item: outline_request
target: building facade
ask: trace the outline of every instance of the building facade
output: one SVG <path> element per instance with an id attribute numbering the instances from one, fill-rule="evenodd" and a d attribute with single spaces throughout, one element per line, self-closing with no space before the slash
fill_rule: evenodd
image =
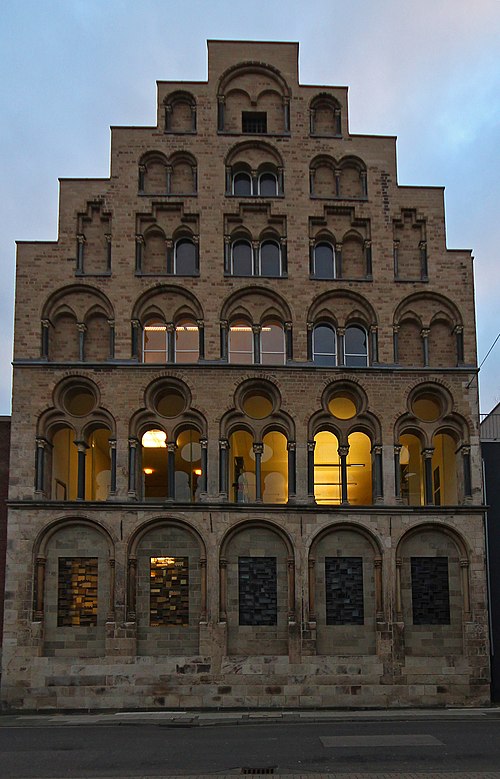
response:
<path id="1" fill-rule="evenodd" d="M 446 249 L 442 188 L 398 186 L 394 138 L 350 134 L 346 88 L 298 84 L 298 44 L 209 41 L 208 82 L 159 82 L 157 126 L 112 128 L 110 178 L 61 181 L 58 241 L 21 243 L 18 250 L 9 530 L 2 696 L 6 708 L 383 706 L 483 704 L 489 700 L 488 626 L 477 396 L 472 261 L 470 252 Z"/>
<path id="2" fill-rule="evenodd" d="M 484 501 L 487 506 L 486 519 L 488 554 L 490 636 L 491 686 L 491 697 L 494 702 L 500 702 L 500 573 L 498 562 L 500 555 L 500 485 L 498 477 L 500 470 L 500 404 L 497 404 L 489 414 L 482 416 L 480 427 L 481 448 L 483 460 L 484 478 Z"/>
<path id="3" fill-rule="evenodd" d="M 7 538 L 7 504 L 9 477 L 10 428 L 10 417 L 6 416 L 0 416 L 0 658 L 2 645 L 5 577 L 6 548 Z"/>

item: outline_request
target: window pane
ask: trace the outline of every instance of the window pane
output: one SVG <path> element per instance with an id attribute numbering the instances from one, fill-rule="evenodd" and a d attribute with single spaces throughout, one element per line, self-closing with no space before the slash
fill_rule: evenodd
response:
<path id="1" fill-rule="evenodd" d="M 262 492 L 262 498 L 264 503 L 272 503 L 285 504 L 288 499 L 288 459 L 287 440 L 284 434 L 276 431 L 265 434 L 263 441 L 263 452 L 261 460 Z"/>
<path id="2" fill-rule="evenodd" d="M 237 241 L 232 248 L 232 271 L 234 275 L 251 276 L 253 272 L 252 247 L 247 241 Z"/>
<path id="3" fill-rule="evenodd" d="M 275 243 L 270 241 L 266 241 L 262 243 L 260 250 L 260 271 L 261 275 L 266 276 L 276 277 L 281 275 L 281 254 L 279 246 Z"/>
<path id="4" fill-rule="evenodd" d="M 143 362 L 165 362 L 167 358 L 167 336 L 166 325 L 160 320 L 152 320 L 145 325 L 143 335 Z"/>
<path id="5" fill-rule="evenodd" d="M 330 279 L 335 278 L 335 260 L 333 247 L 327 243 L 318 243 L 314 249 L 314 274 L 316 278 Z"/>
<path id="6" fill-rule="evenodd" d="M 314 452 L 314 493 L 317 504 L 328 504 L 333 503 L 340 504 L 341 500 L 340 469 L 340 459 L 338 453 L 338 441 L 335 435 L 327 431 L 322 431 L 315 435 L 314 440 L 316 445 Z"/>
<path id="7" fill-rule="evenodd" d="M 230 440 L 230 491 L 231 500 L 236 503 L 246 503 L 255 501 L 256 492 L 255 467 L 255 460 L 253 450 L 253 438 L 251 434 L 246 431 L 240 430 L 231 435 Z"/>
<path id="8" fill-rule="evenodd" d="M 191 240 L 185 239 L 177 242 L 175 252 L 175 273 L 181 275 L 194 275 L 196 272 L 196 246 Z"/>
<path id="9" fill-rule="evenodd" d="M 259 178 L 259 194 L 266 197 L 269 196 L 277 196 L 277 180 L 275 174 L 271 173 L 263 173 Z"/>
<path id="10" fill-rule="evenodd" d="M 345 365 L 351 367 L 365 367 L 367 364 L 367 339 L 366 332 L 361 327 L 355 326 L 351 326 L 346 329 L 345 336 Z"/>
<path id="11" fill-rule="evenodd" d="M 251 178 L 248 173 L 239 173 L 234 176 L 233 183 L 233 194 L 240 196 L 247 196 L 252 195 L 252 189 Z"/>
<path id="12" fill-rule="evenodd" d="M 313 360 L 315 364 L 322 366 L 336 366 L 336 334 L 333 328 L 327 325 L 319 325 L 314 328 L 313 335 Z"/>
<path id="13" fill-rule="evenodd" d="M 176 336 L 175 345 L 175 361 L 178 363 L 183 363 L 196 362 L 199 355 L 199 332 L 195 320 L 183 320 L 176 325 L 175 332 Z"/>
<path id="14" fill-rule="evenodd" d="M 253 333 L 250 325 L 243 321 L 239 321 L 231 325 L 229 333 L 229 363 L 253 364 Z"/>
<path id="15" fill-rule="evenodd" d="M 285 364 L 285 344 L 284 333 L 282 325 L 278 323 L 265 323 L 262 328 L 261 335 L 261 360 L 262 364 Z"/>
<path id="16" fill-rule="evenodd" d="M 180 433 L 176 441 L 177 448 L 175 454 L 175 500 L 181 502 L 198 502 L 201 483 L 202 470 L 201 465 L 201 454 L 200 435 L 198 431 L 192 428 L 188 428 Z"/>
<path id="17" fill-rule="evenodd" d="M 247 133 L 267 133 L 267 112 L 256 112 L 242 111 L 242 132 Z"/>

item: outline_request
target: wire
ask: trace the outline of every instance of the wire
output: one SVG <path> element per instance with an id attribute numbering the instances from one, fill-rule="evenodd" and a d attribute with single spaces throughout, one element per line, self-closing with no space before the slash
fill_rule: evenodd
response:
<path id="1" fill-rule="evenodd" d="M 496 337 L 493 343 L 482 361 L 478 367 L 477 372 L 478 373 L 493 349 L 500 337 L 500 332 Z M 476 376 L 477 375 L 473 376 L 467 386 L 467 390 Z"/>

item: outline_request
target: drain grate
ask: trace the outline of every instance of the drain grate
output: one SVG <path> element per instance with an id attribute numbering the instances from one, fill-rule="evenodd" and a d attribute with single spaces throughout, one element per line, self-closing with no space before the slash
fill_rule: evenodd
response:
<path id="1" fill-rule="evenodd" d="M 241 767 L 241 774 L 250 775 L 269 775 L 275 773 L 276 766 L 269 767 Z"/>

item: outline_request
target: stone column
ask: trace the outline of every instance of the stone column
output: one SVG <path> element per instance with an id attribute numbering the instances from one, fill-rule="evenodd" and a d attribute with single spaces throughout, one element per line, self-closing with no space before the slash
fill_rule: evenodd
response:
<path id="1" fill-rule="evenodd" d="M 145 245 L 144 236 L 141 234 L 136 234 L 135 239 L 136 243 L 135 262 L 135 273 L 139 275 L 142 271 L 142 265 L 144 246 Z"/>
<path id="2" fill-rule="evenodd" d="M 314 627 L 317 620 L 315 608 L 316 604 L 316 577 L 315 570 L 316 560 L 310 557 L 308 563 L 308 620 L 310 628 Z M 310 624 L 314 622 L 314 626 Z"/>
<path id="3" fill-rule="evenodd" d="M 308 502 L 315 503 L 314 486 L 314 453 L 316 442 L 314 441 L 308 441 L 307 446 L 307 480 L 308 498 Z"/>
<path id="4" fill-rule="evenodd" d="M 219 439 L 219 491 L 223 499 L 228 500 L 228 453 L 229 443 L 227 439 Z"/>
<path id="5" fill-rule="evenodd" d="M 293 557 L 289 557 L 287 560 L 287 574 L 288 596 L 288 622 L 296 622 L 295 605 L 295 562 Z"/>
<path id="6" fill-rule="evenodd" d="M 200 568 L 200 601 L 201 599 L 200 607 L 201 611 L 200 616 L 200 623 L 206 624 L 207 620 L 207 562 L 206 558 L 200 558 L 199 564 Z"/>
<path id="7" fill-rule="evenodd" d="M 112 264 L 112 237 L 110 233 L 105 233 L 106 247 L 106 272 L 111 274 Z"/>
<path id="8" fill-rule="evenodd" d="M 253 450 L 255 458 L 256 482 L 256 488 L 255 501 L 258 503 L 262 503 L 262 486 L 261 465 L 263 450 L 263 443 L 253 443 Z"/>
<path id="9" fill-rule="evenodd" d="M 365 266 L 366 277 L 371 279 L 373 274 L 372 267 L 372 245 L 371 240 L 366 239 L 364 242 Z"/>
<path id="10" fill-rule="evenodd" d="M 141 325 L 139 320 L 133 319 L 131 322 L 132 349 L 131 358 L 138 361 L 139 357 L 139 343 L 141 331 Z"/>
<path id="11" fill-rule="evenodd" d="M 393 240 L 393 254 L 394 270 L 394 274 L 395 278 L 399 278 L 399 250 L 400 240 Z"/>
<path id="12" fill-rule="evenodd" d="M 456 341 L 457 365 L 462 365 L 464 362 L 464 348 L 463 331 L 463 327 L 459 326 L 456 326 L 453 331 L 455 335 Z"/>
<path id="13" fill-rule="evenodd" d="M 74 441 L 78 451 L 77 456 L 78 460 L 77 479 L 77 500 L 81 501 L 85 500 L 86 469 L 86 451 L 89 447 L 85 441 Z"/>
<path id="14" fill-rule="evenodd" d="M 345 366 L 345 349 L 344 345 L 345 335 L 345 329 L 346 328 L 342 327 L 337 328 L 338 348 L 338 366 Z"/>
<path id="15" fill-rule="evenodd" d="M 115 354 L 115 319 L 108 319 L 107 321 L 109 328 L 109 359 L 113 361 Z"/>
<path id="16" fill-rule="evenodd" d="M 402 498 L 401 493 L 401 471 L 400 460 L 402 445 L 398 444 L 394 444 L 394 492 L 396 498 L 400 503 Z"/>
<path id="17" fill-rule="evenodd" d="M 394 363 L 397 364 L 399 363 L 399 329 L 400 329 L 399 325 L 393 325 L 393 353 Z"/>
<path id="18" fill-rule="evenodd" d="M 220 353 L 221 359 L 227 361 L 228 359 L 228 336 L 229 324 L 227 320 L 220 320 Z"/>
<path id="19" fill-rule="evenodd" d="M 168 442 L 167 445 L 167 493 L 168 497 L 167 500 L 171 501 L 175 501 L 176 496 L 175 493 L 175 454 L 177 447 L 176 442 Z"/>
<path id="20" fill-rule="evenodd" d="M 287 441 L 288 461 L 287 465 L 288 471 L 288 503 L 293 503 L 296 496 L 296 443 L 292 441 Z"/>
<path id="21" fill-rule="evenodd" d="M 383 450 L 382 445 L 374 445 L 372 449 L 374 464 L 373 494 L 375 503 L 383 503 L 384 498 L 383 487 L 382 455 Z"/>
<path id="22" fill-rule="evenodd" d="M 261 329 L 262 329 L 260 324 L 252 324 L 253 342 L 253 360 L 254 364 L 261 364 Z"/>
<path id="23" fill-rule="evenodd" d="M 175 363 L 175 341 L 176 335 L 175 330 L 175 326 L 173 322 L 166 323 L 167 341 L 167 353 L 166 358 L 168 363 Z"/>
<path id="24" fill-rule="evenodd" d="M 200 438 L 201 456 L 201 468 L 202 472 L 199 483 L 200 500 L 202 500 L 206 497 L 207 493 L 208 485 L 208 442 L 207 438 Z"/>
<path id="25" fill-rule="evenodd" d="M 368 195 L 367 186 L 367 173 L 365 170 L 361 170 L 363 171 L 360 171 L 360 176 L 362 195 L 365 199 Z"/>
<path id="26" fill-rule="evenodd" d="M 376 622 L 380 622 L 384 621 L 383 595 L 382 580 L 382 560 L 379 556 L 374 559 L 375 599 Z"/>
<path id="27" fill-rule="evenodd" d="M 140 164 L 138 168 L 138 187 L 139 193 L 143 193 L 145 186 L 145 178 L 147 170 L 146 165 Z"/>
<path id="28" fill-rule="evenodd" d="M 370 325 L 370 331 L 371 361 L 372 365 L 378 363 L 378 329 L 376 325 Z"/>
<path id="29" fill-rule="evenodd" d="M 136 602 L 137 580 L 137 558 L 134 556 L 130 556 L 128 560 L 128 597 L 127 622 L 136 622 Z"/>
<path id="30" fill-rule="evenodd" d="M 289 321 L 284 322 L 285 342 L 285 363 L 293 360 L 293 324 Z"/>
<path id="31" fill-rule="evenodd" d="M 402 603 L 402 594 L 401 579 L 402 559 L 397 557 L 396 562 L 396 604 L 395 602 L 396 610 L 396 622 L 403 622 Z"/>
<path id="32" fill-rule="evenodd" d="M 45 579 L 46 557 L 40 555 L 36 557 L 35 564 L 35 582 L 34 605 L 34 621 L 38 622 L 42 622 L 44 618 L 44 593 Z"/>
<path id="33" fill-rule="evenodd" d="M 117 484 L 116 485 L 117 469 L 117 462 L 116 439 L 110 438 L 108 442 L 110 450 L 110 496 L 115 496 Z"/>
<path id="34" fill-rule="evenodd" d="M 137 499 L 137 457 L 139 442 L 137 438 L 129 438 L 128 471 L 128 495 L 129 499 Z"/>
<path id="35" fill-rule="evenodd" d="M 260 255 L 259 257 L 260 249 L 260 245 L 259 241 L 251 241 L 252 248 L 253 262 L 253 276 L 260 276 Z"/>
<path id="36" fill-rule="evenodd" d="M 348 478 L 347 465 L 347 458 L 349 451 L 349 445 L 345 445 L 341 444 L 338 448 L 338 452 L 340 459 L 341 487 L 341 505 L 348 505 L 348 495 L 347 482 Z"/>
<path id="37" fill-rule="evenodd" d="M 108 613 L 107 618 L 107 622 L 115 622 L 115 561 L 112 557 L 109 560 L 109 573 L 110 579 L 109 596 Z"/>
<path id="38" fill-rule="evenodd" d="M 464 444 L 461 448 L 463 465 L 464 498 L 469 500 L 472 496 L 472 482 L 471 467 L 470 446 Z"/>
<path id="39" fill-rule="evenodd" d="M 204 361 L 205 357 L 205 335 L 204 320 L 198 319 L 196 323 L 198 327 L 199 343 L 199 359 Z"/>
<path id="40" fill-rule="evenodd" d="M 223 132 L 225 127 L 225 99 L 223 95 L 217 95 L 217 109 L 218 107 L 217 116 L 217 128 L 218 132 Z"/>
<path id="41" fill-rule="evenodd" d="M 339 279 L 343 278 L 344 273 L 342 255 L 342 244 L 343 243 L 339 242 L 335 244 L 335 278 Z"/>
<path id="42" fill-rule="evenodd" d="M 463 619 L 465 623 L 471 620 L 470 598 L 469 573 L 469 561 L 465 558 L 461 558 L 460 561 L 463 608 Z"/>
<path id="43" fill-rule="evenodd" d="M 427 241 L 420 241 L 419 246 L 420 253 L 421 271 L 421 276 L 422 280 L 428 280 L 428 271 L 427 248 Z"/>
<path id="44" fill-rule="evenodd" d="M 42 332 L 41 345 L 41 355 L 42 359 L 49 359 L 49 334 L 50 322 L 47 318 L 41 321 Z"/>
<path id="45" fill-rule="evenodd" d="M 86 325 L 83 323 L 77 323 L 78 338 L 79 352 L 79 361 L 84 363 L 85 359 L 85 336 L 87 329 Z"/>
<path id="46" fill-rule="evenodd" d="M 432 470 L 432 458 L 434 451 L 434 447 L 423 449 L 422 454 L 424 461 L 424 483 L 425 505 L 434 505 Z"/>
<path id="47" fill-rule="evenodd" d="M 227 560 L 222 558 L 221 557 L 219 564 L 219 622 L 223 623 L 227 622 Z"/>
<path id="48" fill-rule="evenodd" d="M 337 168 L 337 169 L 334 170 L 335 184 L 335 194 L 336 198 L 341 196 L 341 170 Z"/>
<path id="49" fill-rule="evenodd" d="M 429 345 L 428 340 L 430 332 L 430 328 L 422 328 L 421 333 L 422 342 L 423 348 L 423 353 L 424 367 L 429 367 Z"/>
<path id="50" fill-rule="evenodd" d="M 81 234 L 77 234 L 77 251 L 76 272 L 79 276 L 84 273 L 84 248 L 86 240 L 85 235 Z"/>
<path id="51" fill-rule="evenodd" d="M 307 330 L 307 361 L 313 361 L 313 338 L 314 322 L 307 322 L 306 326 Z"/>
<path id="52" fill-rule="evenodd" d="M 46 439 L 42 437 L 36 437 L 36 463 L 35 486 L 35 492 L 37 493 L 37 497 L 43 497 L 45 494 L 46 446 L 47 448 L 48 443 Z"/>

